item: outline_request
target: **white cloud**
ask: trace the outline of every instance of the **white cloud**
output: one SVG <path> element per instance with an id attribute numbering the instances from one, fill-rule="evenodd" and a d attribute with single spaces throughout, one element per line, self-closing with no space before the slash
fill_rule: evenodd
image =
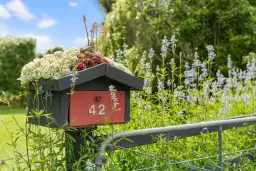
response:
<path id="1" fill-rule="evenodd" d="M 78 38 L 75 39 L 74 42 L 75 47 L 80 47 L 84 46 L 85 42 L 85 40 L 78 37 Z"/>
<path id="2" fill-rule="evenodd" d="M 0 37 L 3 37 L 8 35 L 8 31 L 6 27 L 2 25 L 0 25 Z"/>
<path id="3" fill-rule="evenodd" d="M 11 15 L 10 14 L 4 6 L 0 4 L 0 18 L 5 19 L 7 19 L 11 17 Z"/>
<path id="4" fill-rule="evenodd" d="M 28 34 L 24 34 L 26 35 L 23 35 L 23 37 L 32 37 L 36 39 L 37 52 L 45 53 L 48 49 L 55 47 L 54 42 L 50 37 L 41 35 Z"/>
<path id="5" fill-rule="evenodd" d="M 37 51 L 43 53 L 45 53 L 49 48 L 53 48 L 54 47 L 53 40 L 47 36 L 35 36 L 35 37 L 37 41 Z"/>
<path id="6" fill-rule="evenodd" d="M 73 44 L 75 48 L 79 48 L 88 46 L 88 40 L 87 38 L 85 38 L 77 37 L 73 42 Z M 93 41 L 96 41 L 96 38 L 93 38 Z M 89 39 L 89 41 L 91 41 L 91 39 Z"/>
<path id="7" fill-rule="evenodd" d="M 77 6 L 77 2 L 73 2 L 72 1 L 68 2 L 68 5 L 72 7 L 76 7 Z"/>
<path id="8" fill-rule="evenodd" d="M 20 18 L 24 20 L 25 21 L 29 21 L 35 18 L 36 18 L 29 10 L 22 2 L 21 0 L 12 0 L 12 1 L 7 4 L 6 3 L 6 8 L 10 11 L 14 13 L 14 15 L 15 15 Z"/>
<path id="9" fill-rule="evenodd" d="M 73 42 L 75 47 L 78 48 L 84 47 L 87 46 L 88 42 L 87 40 L 89 39 L 85 38 L 82 38 L 78 37 L 73 41 L 75 42 Z"/>
<path id="10" fill-rule="evenodd" d="M 53 19 L 43 19 L 39 21 L 37 25 L 39 28 L 47 28 L 51 27 L 56 24 L 56 21 Z"/>

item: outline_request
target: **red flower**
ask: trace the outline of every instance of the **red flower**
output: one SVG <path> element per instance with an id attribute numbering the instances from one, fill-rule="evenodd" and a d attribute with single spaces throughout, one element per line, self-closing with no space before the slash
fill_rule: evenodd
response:
<path id="1" fill-rule="evenodd" d="M 79 71 L 86 69 L 85 68 L 85 64 L 81 63 L 79 63 L 75 65 L 75 68 Z"/>
<path id="2" fill-rule="evenodd" d="M 95 66 L 95 65 L 94 61 L 90 58 L 86 58 L 86 60 L 85 65 L 89 68 Z"/>
<path id="3" fill-rule="evenodd" d="M 108 64 L 110 63 L 104 58 L 104 57 L 97 54 L 92 54 L 94 53 L 85 52 L 87 53 L 81 53 L 78 57 L 78 62 L 75 66 L 75 68 L 79 71 L 84 70 L 82 69 L 87 69 L 92 67 L 103 63 Z"/>

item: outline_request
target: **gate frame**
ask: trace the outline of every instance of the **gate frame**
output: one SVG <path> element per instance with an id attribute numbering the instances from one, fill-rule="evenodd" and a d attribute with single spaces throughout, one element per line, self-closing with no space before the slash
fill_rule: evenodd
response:
<path id="1" fill-rule="evenodd" d="M 108 136 L 101 144 L 99 148 L 97 153 L 95 162 L 97 171 L 101 171 L 104 164 L 105 166 L 107 160 L 104 155 L 105 151 L 115 150 L 117 148 L 111 147 L 108 145 L 117 140 L 116 146 L 126 148 L 143 145 L 156 143 L 157 141 L 152 137 L 159 135 L 164 135 L 164 138 L 168 141 L 175 139 L 180 139 L 198 135 L 211 133 L 218 132 L 218 137 L 219 159 L 219 170 L 223 171 L 224 167 L 223 165 L 222 138 L 222 131 L 225 130 L 246 126 L 253 124 L 256 124 L 256 117 L 255 113 L 250 115 L 246 115 L 210 121 L 206 121 L 194 123 L 171 126 L 152 128 L 143 129 L 139 130 L 127 131 Z"/>

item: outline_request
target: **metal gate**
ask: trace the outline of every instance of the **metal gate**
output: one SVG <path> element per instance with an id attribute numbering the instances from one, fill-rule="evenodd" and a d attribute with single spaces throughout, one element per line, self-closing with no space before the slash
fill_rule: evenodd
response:
<path id="1" fill-rule="evenodd" d="M 252 115 L 240 116 L 236 117 L 217 120 L 200 122 L 188 124 L 172 126 L 161 127 L 145 129 L 123 132 L 112 135 L 107 137 L 101 144 L 98 153 L 96 157 L 95 163 L 97 167 L 97 171 L 102 171 L 102 166 L 106 164 L 107 159 L 104 155 L 104 152 L 119 149 L 127 149 L 132 147 L 150 144 L 156 143 L 156 139 L 154 137 L 158 135 L 162 135 L 166 141 L 170 141 L 175 139 L 179 139 L 211 133 L 216 132 L 218 133 L 218 155 L 213 156 L 209 156 L 206 158 L 214 158 L 218 157 L 219 169 L 217 170 L 223 170 L 225 166 L 223 164 L 223 156 L 232 154 L 233 153 L 255 150 L 256 148 L 244 149 L 245 150 L 235 151 L 227 154 L 223 154 L 222 145 L 222 131 L 234 128 L 242 127 L 250 125 L 256 123 L 256 115 Z M 189 165 L 189 162 L 199 160 L 206 159 L 204 158 L 197 158 L 197 159 L 182 161 L 169 161 L 165 164 L 182 164 Z M 202 168 L 195 166 L 191 166 L 192 170 L 200 169 L 201 170 L 212 170 L 209 168 Z M 154 166 L 150 168 L 142 168 L 137 170 L 152 170 L 157 168 L 159 166 Z M 239 156 L 236 158 L 229 161 L 239 160 Z M 253 159 L 253 156 L 247 155 L 248 158 Z M 116 145 L 110 145 L 114 143 Z"/>

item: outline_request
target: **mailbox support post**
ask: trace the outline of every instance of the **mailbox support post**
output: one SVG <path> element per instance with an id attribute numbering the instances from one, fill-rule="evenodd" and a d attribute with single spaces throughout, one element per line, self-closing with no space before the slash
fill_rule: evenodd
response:
<path id="1" fill-rule="evenodd" d="M 94 137 L 92 132 L 95 128 L 96 127 L 92 127 L 88 128 L 78 128 L 73 130 L 67 131 L 65 131 L 66 145 L 66 163 L 67 171 L 72 171 L 72 167 L 76 161 L 77 162 L 81 157 L 79 153 L 85 145 L 85 141 L 90 141 L 91 143 L 97 143 L 95 137 Z M 86 164 L 87 160 L 85 157 L 82 162 L 82 166 L 86 167 Z M 96 152 L 97 147 L 95 144 L 94 144 L 89 148 L 95 148 L 95 150 Z M 70 139 L 70 138 L 72 138 L 71 142 Z"/>
<path id="2" fill-rule="evenodd" d="M 80 157 L 79 153 L 78 152 L 80 151 L 82 144 L 83 146 L 83 141 L 81 137 L 79 134 L 80 131 L 65 131 L 65 135 L 66 153 L 66 165 L 67 171 L 72 171 L 72 167 L 75 161 L 77 161 Z"/>

